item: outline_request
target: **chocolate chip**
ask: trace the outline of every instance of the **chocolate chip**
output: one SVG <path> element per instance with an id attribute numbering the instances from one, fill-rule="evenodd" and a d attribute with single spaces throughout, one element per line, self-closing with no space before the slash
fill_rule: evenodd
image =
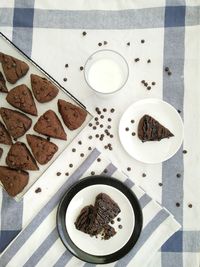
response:
<path id="1" fill-rule="evenodd" d="M 153 81 L 152 84 L 153 86 L 157 83 Z"/>
<path id="2" fill-rule="evenodd" d="M 106 112 L 108 110 L 105 108 L 103 108 L 103 112 Z"/>
<path id="3" fill-rule="evenodd" d="M 110 118 L 108 118 L 108 122 L 111 122 L 113 120 Z"/>
<path id="4" fill-rule="evenodd" d="M 64 174 L 67 176 L 69 176 L 69 173 L 67 172 Z"/>
<path id="5" fill-rule="evenodd" d="M 143 39 L 142 38 L 141 43 L 145 43 L 145 40 Z"/>
<path id="6" fill-rule="evenodd" d="M 104 115 L 101 115 L 100 118 L 103 119 L 104 117 Z"/>
<path id="7" fill-rule="evenodd" d="M 113 113 L 114 113 L 115 109 L 113 108 L 111 108 L 110 112 Z"/>
<path id="8" fill-rule="evenodd" d="M 73 166 L 73 164 L 70 163 L 69 166 L 71 169 Z"/>
<path id="9" fill-rule="evenodd" d="M 144 173 L 143 172 L 142 177 L 146 177 L 146 174 Z"/>
<path id="10" fill-rule="evenodd" d="M 177 173 L 176 177 L 179 178 L 181 177 L 181 174 L 179 173 Z"/>
<path id="11" fill-rule="evenodd" d="M 80 70 L 81 72 L 84 68 L 82 65 L 80 68 Z"/>
<path id="12" fill-rule="evenodd" d="M 108 124 L 107 129 L 111 129 L 111 125 L 109 125 Z"/>
<path id="13" fill-rule="evenodd" d="M 74 148 L 72 148 L 72 152 L 76 152 L 76 149 Z"/>
<path id="14" fill-rule="evenodd" d="M 142 80 L 141 83 L 144 84 L 145 82 L 145 80 Z"/>
<path id="15" fill-rule="evenodd" d="M 104 45 L 107 45 L 109 43 L 106 41 L 104 41 Z"/>
<path id="16" fill-rule="evenodd" d="M 124 129 L 127 131 L 129 131 L 129 128 L 127 127 Z"/>
<path id="17" fill-rule="evenodd" d="M 64 80 L 66 83 L 67 79 L 68 78 L 63 78 L 63 82 Z"/>
<path id="18" fill-rule="evenodd" d="M 131 167 L 127 167 L 127 171 L 131 171 Z"/>
<path id="19" fill-rule="evenodd" d="M 92 170 L 91 175 L 95 175 L 95 172 L 93 171 Z"/>
<path id="20" fill-rule="evenodd" d="M 103 172 L 106 173 L 109 171 L 106 169 L 105 168 Z"/>
<path id="21" fill-rule="evenodd" d="M 35 191 L 35 193 L 40 193 L 42 190 L 39 186 Z"/>
<path id="22" fill-rule="evenodd" d="M 103 128 L 103 124 L 100 124 L 100 128 Z"/>
<path id="23" fill-rule="evenodd" d="M 145 81 L 144 86 L 147 87 L 148 85 L 147 81 L 146 83 Z"/>
<path id="24" fill-rule="evenodd" d="M 98 128 L 95 126 L 92 127 L 94 131 L 95 130 Z"/>
<path id="25" fill-rule="evenodd" d="M 65 64 L 65 68 L 68 68 L 70 66 L 67 64 Z"/>
<path id="26" fill-rule="evenodd" d="M 111 224 L 114 224 L 114 220 L 111 220 Z"/>
<path id="27" fill-rule="evenodd" d="M 122 225 L 118 225 L 118 228 L 121 229 L 124 227 Z"/>
<path id="28" fill-rule="evenodd" d="M 110 138 L 113 138 L 114 137 L 113 134 L 110 134 Z"/>
<path id="29" fill-rule="evenodd" d="M 169 68 L 167 67 L 165 67 L 165 71 L 168 72 L 169 70 Z"/>
<path id="30" fill-rule="evenodd" d="M 48 135 L 47 140 L 48 141 L 50 141 L 50 137 Z"/>
<path id="31" fill-rule="evenodd" d="M 109 147 L 106 145 L 103 147 L 106 149 Z"/>
<path id="32" fill-rule="evenodd" d="M 91 140 L 93 137 L 91 135 L 87 138 Z"/>
<path id="33" fill-rule="evenodd" d="M 101 113 L 101 111 L 98 111 L 97 114 L 100 115 Z"/>
<path id="34" fill-rule="evenodd" d="M 135 121 L 136 120 L 131 120 L 131 123 L 134 123 Z"/>
<path id="35" fill-rule="evenodd" d="M 188 204 L 188 207 L 191 208 L 192 208 L 192 204 Z"/>
<path id="36" fill-rule="evenodd" d="M 147 63 L 151 63 L 151 60 L 149 59 L 148 58 Z"/>
<path id="37" fill-rule="evenodd" d="M 89 152 L 91 150 L 93 149 L 90 147 L 88 147 Z"/>
<path id="38" fill-rule="evenodd" d="M 94 120 L 97 121 L 98 121 L 98 117 L 95 117 Z"/>
<path id="39" fill-rule="evenodd" d="M 118 216 L 117 221 L 120 222 L 121 220 L 120 216 L 119 218 Z"/>
<path id="40" fill-rule="evenodd" d="M 180 114 L 182 112 L 179 110 L 176 111 Z"/>
<path id="41" fill-rule="evenodd" d="M 92 127 L 93 124 L 91 123 L 89 123 L 89 127 Z"/>
<path id="42" fill-rule="evenodd" d="M 61 175 L 61 172 L 57 172 L 56 175 L 59 176 Z"/>
<path id="43" fill-rule="evenodd" d="M 132 136 L 135 136 L 137 134 L 134 132 L 132 132 Z"/>
<path id="44" fill-rule="evenodd" d="M 183 154 L 186 154 L 187 152 L 187 150 L 183 150 Z"/>
<path id="45" fill-rule="evenodd" d="M 151 86 L 147 86 L 147 90 L 151 90 Z"/>
<path id="46" fill-rule="evenodd" d="M 180 207 L 180 203 L 178 201 L 176 204 L 177 207 Z"/>
<path id="47" fill-rule="evenodd" d="M 99 138 L 99 134 L 96 134 L 95 137 L 98 138 Z"/>
<path id="48" fill-rule="evenodd" d="M 84 157 L 84 153 L 82 153 L 81 152 L 80 157 Z"/>
<path id="49" fill-rule="evenodd" d="M 87 32 L 83 31 L 82 34 L 83 36 L 87 35 Z"/>
<path id="50" fill-rule="evenodd" d="M 157 185 L 161 186 L 164 184 L 160 183 Z"/>
<path id="51" fill-rule="evenodd" d="M 98 46 L 102 46 L 102 43 L 100 42 L 99 41 Z"/>
<path id="52" fill-rule="evenodd" d="M 110 146 L 109 149 L 111 152 L 113 150 L 112 146 Z"/>
<path id="53" fill-rule="evenodd" d="M 168 76 L 169 76 L 173 73 L 171 71 L 168 71 Z"/>
<path id="54" fill-rule="evenodd" d="M 99 125 L 99 122 L 97 120 L 96 125 Z"/>
<path id="55" fill-rule="evenodd" d="M 135 58 L 134 61 L 137 62 L 141 59 L 138 58 Z"/>
<path id="56" fill-rule="evenodd" d="M 81 145 L 82 145 L 82 141 L 78 141 L 78 144 Z"/>
<path id="57" fill-rule="evenodd" d="M 130 42 L 127 42 L 127 46 L 130 46 Z"/>
<path id="58" fill-rule="evenodd" d="M 95 109 L 96 112 L 100 111 L 100 110 L 97 106 Z"/>

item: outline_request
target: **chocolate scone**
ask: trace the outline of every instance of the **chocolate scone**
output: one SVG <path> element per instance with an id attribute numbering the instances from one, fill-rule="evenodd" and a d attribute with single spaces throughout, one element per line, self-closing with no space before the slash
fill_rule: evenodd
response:
<path id="1" fill-rule="evenodd" d="M 64 100 L 59 99 L 58 102 L 58 109 L 66 126 L 71 130 L 74 130 L 78 128 L 82 125 L 86 118 L 87 114 L 87 112 L 83 109 Z"/>
<path id="2" fill-rule="evenodd" d="M 3 120 L 6 125 L 8 131 L 13 138 L 18 138 L 22 136 L 30 129 L 32 122 L 32 121 L 29 117 L 22 113 L 15 110 L 13 110 L 5 108 L 1 107 L 3 108 L 0 108 L 0 113 Z"/>
<path id="3" fill-rule="evenodd" d="M 31 82 L 33 93 L 38 102 L 43 103 L 48 102 L 55 98 L 57 95 L 59 91 L 57 87 L 48 80 L 46 78 L 33 74 L 31 74 Z"/>
<path id="4" fill-rule="evenodd" d="M 57 145 L 49 141 L 42 137 L 34 135 L 27 134 L 26 137 L 29 145 L 36 160 L 42 165 L 43 165 L 49 162 L 57 151 L 58 151 L 58 149 Z"/>
<path id="5" fill-rule="evenodd" d="M 11 137 L 9 133 L 1 121 L 0 122 L 0 143 L 3 144 L 8 145 L 12 145 L 12 141 Z"/>
<path id="6" fill-rule="evenodd" d="M 44 135 L 59 139 L 63 140 L 67 140 L 67 136 L 61 123 L 55 112 L 51 110 L 48 110 L 39 118 L 37 122 L 34 126 L 34 130 L 39 133 Z"/>
<path id="7" fill-rule="evenodd" d="M 32 115 L 37 116 L 37 110 L 32 94 L 30 90 L 26 85 L 22 84 L 22 85 L 17 86 L 11 90 L 9 92 L 6 97 L 6 99 L 10 105 L 11 104 L 14 108 L 15 107 L 27 113 Z"/>
<path id="8" fill-rule="evenodd" d="M 0 160 L 3 154 L 3 150 L 4 149 L 0 148 Z"/>
<path id="9" fill-rule="evenodd" d="M 8 91 L 6 84 L 6 82 L 3 76 L 2 72 L 0 72 L 0 92 L 7 93 Z"/>
<path id="10" fill-rule="evenodd" d="M 88 229 L 90 224 L 91 224 L 92 217 L 94 214 L 94 206 L 92 205 L 87 205 L 89 206 L 85 206 L 81 211 L 75 222 L 76 229 L 77 229 L 85 233 L 88 233 L 89 229 Z"/>
<path id="11" fill-rule="evenodd" d="M 140 120 L 138 126 L 138 136 L 141 141 L 142 139 L 142 142 L 149 141 L 160 141 L 161 139 L 168 138 L 174 136 L 170 131 L 161 124 L 155 119 L 152 117 L 148 115 L 144 115 Z"/>
<path id="12" fill-rule="evenodd" d="M 29 67 L 25 62 L 15 58 L 9 55 L 3 54 L 5 53 L 0 53 L 0 61 L 2 64 L 3 70 L 6 77 L 6 80 L 12 84 L 16 83 L 18 80 L 24 76 L 25 76 L 29 69 Z"/>
<path id="13" fill-rule="evenodd" d="M 109 239 L 116 234 L 116 232 L 114 228 L 108 224 L 106 226 L 105 224 L 103 230 L 102 235 L 102 239 L 107 240 Z"/>
<path id="14" fill-rule="evenodd" d="M 28 172 L 17 170 L 12 169 L 4 166 L 0 166 L 0 180 L 2 183 L 4 188 L 10 196 L 14 197 L 15 196 L 21 192 L 25 187 L 28 184 L 29 176 Z"/>
<path id="15" fill-rule="evenodd" d="M 28 149 L 24 143 L 20 142 L 16 142 L 16 143 L 12 145 L 7 155 L 6 160 L 6 164 L 11 168 L 22 170 L 37 170 L 39 169 L 35 160 Z"/>

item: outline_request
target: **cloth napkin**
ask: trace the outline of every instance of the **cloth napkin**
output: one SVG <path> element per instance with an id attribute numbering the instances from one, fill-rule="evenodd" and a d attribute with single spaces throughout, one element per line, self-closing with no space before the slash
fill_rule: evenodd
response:
<path id="1" fill-rule="evenodd" d="M 129 178 L 117 169 L 117 167 L 103 157 L 99 150 L 95 148 L 87 153 L 81 163 L 70 176 L 66 176 L 64 172 L 61 172 L 60 176 L 49 181 L 49 186 L 53 186 L 54 180 L 63 177 L 63 183 L 58 190 L 55 190 L 48 201 L 43 207 L 19 234 L 1 256 L 1 266 L 22 266 L 26 267 L 31 266 L 73 266 L 89 266 L 90 264 L 82 262 L 69 253 L 64 246 L 59 238 L 56 227 L 56 213 L 58 204 L 62 196 L 71 185 L 78 180 L 89 175 L 93 172 L 96 174 L 103 174 L 117 178 L 131 188 L 138 198 L 142 209 L 144 222 L 140 238 L 132 250 L 124 257 L 112 265 L 117 266 L 125 266 L 129 265 L 133 267 L 141 266 L 145 267 L 155 253 L 172 234 L 178 230 L 180 226 L 174 218 L 172 214 L 162 207 Z M 55 170 L 50 167 L 49 173 L 56 175 Z M 65 157 L 62 153 L 58 160 L 62 162 Z M 42 189 L 45 186 L 41 185 Z M 100 158 L 102 160 L 96 160 Z"/>

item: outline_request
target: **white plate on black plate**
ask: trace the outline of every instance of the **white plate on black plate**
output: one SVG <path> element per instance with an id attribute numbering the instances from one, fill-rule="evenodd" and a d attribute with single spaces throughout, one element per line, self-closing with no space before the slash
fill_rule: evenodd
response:
<path id="1" fill-rule="evenodd" d="M 119 137 L 122 144 L 127 153 L 136 159 L 142 162 L 147 163 L 159 163 L 164 161 L 170 158 L 177 152 L 181 145 L 183 141 L 183 123 L 181 118 L 176 109 L 171 105 L 166 102 L 159 99 L 145 99 L 134 103 L 125 111 L 120 121 L 119 128 Z M 150 115 L 167 128 L 175 135 L 169 138 L 163 139 L 159 141 L 151 141 L 143 142 L 138 138 L 137 131 L 139 121 L 145 114 Z M 132 133 L 136 133 L 133 137 Z M 129 128 L 128 132 L 126 128 Z"/>
<path id="2" fill-rule="evenodd" d="M 93 176 L 82 179 L 71 187 L 64 195 L 59 205 L 57 213 L 57 227 L 59 235 L 63 243 L 70 252 L 75 256 L 84 261 L 96 264 L 110 263 L 119 259 L 130 251 L 138 240 L 142 227 L 143 220 L 142 211 L 136 196 L 129 188 L 117 179 L 99 175 L 101 176 Z M 96 238 L 77 230 L 74 224 L 82 208 L 87 205 L 94 204 L 96 196 L 100 193 L 106 193 L 120 206 L 121 211 L 115 219 L 112 225 L 115 229 L 117 233 L 108 240 L 102 240 L 100 235 Z M 123 225 L 120 230 L 119 225 Z"/>

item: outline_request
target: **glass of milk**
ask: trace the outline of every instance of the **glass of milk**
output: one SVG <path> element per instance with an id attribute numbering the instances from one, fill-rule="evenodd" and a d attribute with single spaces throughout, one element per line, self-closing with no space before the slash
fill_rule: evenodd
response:
<path id="1" fill-rule="evenodd" d="M 94 53 L 90 56 L 86 62 L 84 69 L 84 73 L 86 81 L 88 84 L 95 92 L 103 94 L 111 94 L 116 92 L 120 90 L 124 86 L 128 79 L 129 71 L 128 65 L 124 57 L 117 52 L 112 50 L 101 50 Z"/>

